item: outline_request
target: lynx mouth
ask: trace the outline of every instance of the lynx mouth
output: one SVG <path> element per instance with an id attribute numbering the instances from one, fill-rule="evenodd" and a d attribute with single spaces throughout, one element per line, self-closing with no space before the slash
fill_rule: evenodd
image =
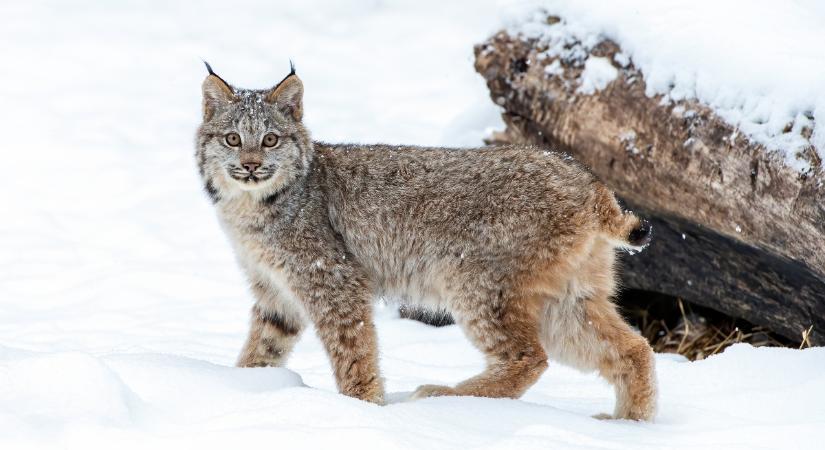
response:
<path id="1" fill-rule="evenodd" d="M 244 185 L 254 185 L 261 182 L 265 181 L 272 177 L 273 172 L 269 172 L 259 173 L 259 171 L 251 173 L 246 171 L 236 170 L 228 170 L 229 174 L 231 178 L 240 183 Z"/>
<path id="2" fill-rule="evenodd" d="M 258 176 L 253 174 L 249 174 L 245 176 L 240 176 L 232 175 L 232 178 L 238 181 L 245 183 L 252 184 L 263 181 L 267 180 L 271 175 L 262 176 Z"/>

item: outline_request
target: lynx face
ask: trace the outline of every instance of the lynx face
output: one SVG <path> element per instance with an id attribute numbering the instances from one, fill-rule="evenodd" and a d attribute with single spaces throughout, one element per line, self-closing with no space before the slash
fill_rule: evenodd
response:
<path id="1" fill-rule="evenodd" d="M 311 157 L 311 147 L 308 134 L 301 122 L 303 85 L 293 71 L 274 88 L 267 90 L 247 90 L 234 88 L 210 70 L 210 74 L 203 83 L 203 122 L 198 131 L 198 162 L 208 190 L 229 196 L 242 191 L 251 191 L 266 194 L 278 191 L 305 171 Z"/>

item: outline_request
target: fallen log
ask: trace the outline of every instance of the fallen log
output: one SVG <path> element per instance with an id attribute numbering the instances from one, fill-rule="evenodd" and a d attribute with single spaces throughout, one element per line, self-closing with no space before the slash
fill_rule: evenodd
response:
<path id="1" fill-rule="evenodd" d="M 501 32 L 475 47 L 475 68 L 486 80 L 492 100 L 502 107 L 507 129 L 494 135 L 492 142 L 520 142 L 548 146 L 574 155 L 612 188 L 628 207 L 652 219 L 654 226 L 654 242 L 644 253 L 624 258 L 622 282 L 625 287 L 665 293 L 760 325 L 799 342 L 803 331 L 813 326 L 810 343 L 825 345 L 825 172 L 814 148 L 803 153 L 812 168 L 804 173 L 787 166 L 783 157 L 748 139 L 697 100 L 675 101 L 645 94 L 644 75 L 622 56 L 618 45 L 606 39 L 575 57 L 549 55 L 540 40 Z M 604 58 L 615 69 L 615 78 L 600 89 L 583 86 L 582 73 L 588 57 Z M 560 21 L 551 17 L 548 24 Z"/>

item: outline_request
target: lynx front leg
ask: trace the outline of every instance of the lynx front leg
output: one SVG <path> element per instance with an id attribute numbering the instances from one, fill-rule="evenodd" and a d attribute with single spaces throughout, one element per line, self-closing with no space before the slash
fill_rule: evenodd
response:
<path id="1" fill-rule="evenodd" d="M 258 300 L 251 313 L 251 324 L 248 337 L 238 359 L 237 366 L 244 367 L 283 366 L 299 337 L 303 327 L 300 316 L 296 313 L 291 311 L 272 290 L 265 289 L 262 284 L 257 283 L 253 285 L 253 293 Z"/>
<path id="2" fill-rule="evenodd" d="M 346 395 L 370 402 L 381 404 L 384 396 L 383 383 L 379 370 L 377 336 L 372 317 L 372 292 L 368 289 L 364 278 L 353 267 L 340 265 L 330 270 L 317 270 L 303 274 L 303 284 L 300 288 L 301 295 L 305 300 L 307 311 L 315 325 L 319 337 L 325 347 L 331 362 L 339 391 Z"/>
<path id="3" fill-rule="evenodd" d="M 379 404 L 383 403 L 383 381 L 380 375 L 378 364 L 378 351 L 376 331 L 371 317 L 368 311 L 351 317 L 327 318 L 316 321 L 319 336 L 324 344 L 330 358 L 339 391 L 346 395 Z"/>

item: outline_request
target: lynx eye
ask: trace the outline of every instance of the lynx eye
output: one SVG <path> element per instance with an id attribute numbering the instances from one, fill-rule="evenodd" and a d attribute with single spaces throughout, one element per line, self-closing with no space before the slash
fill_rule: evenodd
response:
<path id="1" fill-rule="evenodd" d="M 264 136 L 262 143 L 263 147 L 273 147 L 277 144 L 279 139 L 277 135 L 273 133 L 269 133 Z"/>
<path id="2" fill-rule="evenodd" d="M 241 142 L 241 140 L 240 136 L 236 133 L 228 133 L 225 137 L 225 139 L 226 143 L 230 146 L 235 147 L 239 146 Z"/>

